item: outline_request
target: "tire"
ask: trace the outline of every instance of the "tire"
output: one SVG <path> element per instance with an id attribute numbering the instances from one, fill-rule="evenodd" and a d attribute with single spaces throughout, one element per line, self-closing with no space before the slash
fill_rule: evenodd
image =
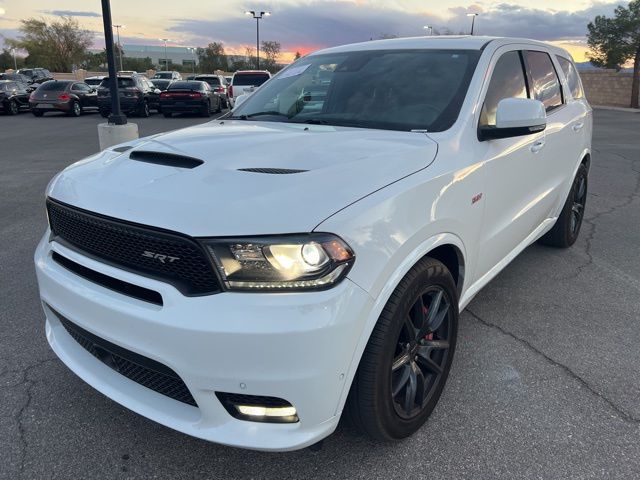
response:
<path id="1" fill-rule="evenodd" d="M 411 269 L 396 288 L 385 306 L 369 339 L 351 387 L 346 408 L 348 416 L 361 431 L 377 440 L 386 441 L 398 440 L 409 436 L 415 432 L 425 423 L 437 403 L 446 382 L 455 350 L 458 324 L 458 303 L 456 286 L 451 275 L 445 266 L 437 260 L 425 257 Z M 425 328 L 425 318 L 434 328 Z"/>
<path id="2" fill-rule="evenodd" d="M 32 109 L 32 114 L 36 117 L 41 117 L 45 114 L 44 113 L 43 111 L 33 110 Z"/>
<path id="3" fill-rule="evenodd" d="M 221 101 L 222 103 L 222 107 L 223 109 L 227 109 L 229 108 L 229 104 L 227 100 L 223 98 Z"/>
<path id="4" fill-rule="evenodd" d="M 5 111 L 10 115 L 17 115 L 19 112 L 19 108 L 20 110 L 19 104 L 14 100 L 10 100 L 9 105 L 8 103 L 8 108 L 5 108 Z"/>
<path id="5" fill-rule="evenodd" d="M 552 229 L 539 239 L 541 244 L 562 248 L 567 248 L 573 245 L 578 238 L 584 216 L 584 212 L 586 203 L 588 184 L 588 169 L 583 163 L 578 169 L 568 196 L 561 212 Z"/>
<path id="6" fill-rule="evenodd" d="M 108 118 L 110 114 L 110 112 L 106 110 L 100 110 L 100 115 L 104 118 Z"/>
<path id="7" fill-rule="evenodd" d="M 207 103 L 201 108 L 201 115 L 204 117 L 210 117 L 211 115 L 210 103 L 209 102 L 205 102 Z"/>
<path id="8" fill-rule="evenodd" d="M 69 116 L 76 117 L 80 117 L 82 113 L 82 108 L 80 104 L 76 101 L 73 101 L 67 114 Z"/>
<path id="9" fill-rule="evenodd" d="M 148 118 L 150 115 L 149 106 L 147 101 L 145 99 L 142 104 L 138 112 L 140 117 L 144 118 Z"/>
<path id="10" fill-rule="evenodd" d="M 170 118 L 172 117 L 172 113 L 170 112 L 163 112 L 163 116 L 166 118 Z"/>
<path id="11" fill-rule="evenodd" d="M 215 113 L 221 113 L 222 111 L 222 99 L 219 98 L 218 101 L 217 105 L 217 109 L 216 109 Z"/>

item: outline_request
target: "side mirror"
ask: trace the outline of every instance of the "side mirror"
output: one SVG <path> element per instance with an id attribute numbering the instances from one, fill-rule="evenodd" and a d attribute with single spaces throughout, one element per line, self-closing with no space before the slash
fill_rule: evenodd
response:
<path id="1" fill-rule="evenodd" d="M 241 105 L 241 104 L 250 96 L 246 94 L 242 94 L 235 98 L 234 107 L 234 109 Z"/>
<path id="2" fill-rule="evenodd" d="M 478 136 L 480 141 L 503 138 L 507 138 L 532 134 L 545 130 L 547 123 L 545 105 L 538 100 L 517 98 L 507 98 L 501 100 L 498 105 L 496 115 L 496 126 L 482 127 L 479 129 Z"/>

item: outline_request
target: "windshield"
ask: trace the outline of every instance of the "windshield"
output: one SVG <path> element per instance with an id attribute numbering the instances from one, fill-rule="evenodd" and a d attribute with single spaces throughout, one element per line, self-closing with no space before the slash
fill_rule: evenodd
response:
<path id="1" fill-rule="evenodd" d="M 90 78 L 87 78 L 84 80 L 86 84 L 93 86 L 98 85 L 100 84 L 102 80 L 98 78 L 94 79 Z"/>
<path id="2" fill-rule="evenodd" d="M 170 72 L 159 72 L 161 73 L 156 73 L 153 78 L 154 79 L 171 79 L 172 77 L 172 73 Z"/>
<path id="3" fill-rule="evenodd" d="M 177 81 L 172 83 L 168 86 L 167 90 L 202 90 L 202 83 L 199 81 Z"/>
<path id="4" fill-rule="evenodd" d="M 127 88 L 134 87 L 136 86 L 135 82 L 133 78 L 125 77 L 119 77 L 117 78 L 118 88 Z M 109 88 L 109 78 L 107 77 L 108 78 L 104 78 L 100 84 L 101 89 L 102 88 Z"/>
<path id="5" fill-rule="evenodd" d="M 0 91 L 9 91 L 9 83 L 0 83 Z M 10 86 L 13 88 L 13 85 Z"/>
<path id="6" fill-rule="evenodd" d="M 195 80 L 203 81 L 207 83 L 211 86 L 218 86 L 220 85 L 220 81 L 218 77 L 209 77 L 197 76 L 199 77 L 195 77 Z"/>
<path id="7" fill-rule="evenodd" d="M 264 73 L 237 73 L 233 78 L 232 82 L 234 86 L 259 86 L 266 82 L 270 78 L 268 74 Z"/>
<path id="8" fill-rule="evenodd" d="M 234 111 L 232 118 L 359 127 L 398 130 L 424 129 L 430 131 L 442 131 L 448 129 L 456 120 L 481 52 L 476 50 L 386 50 L 382 51 L 360 51 L 310 56 L 300 60 L 283 70 L 268 83 L 259 89 Z"/>
<path id="9" fill-rule="evenodd" d="M 48 81 L 40 85 L 39 89 L 38 87 L 38 91 L 56 91 L 65 90 L 70 83 L 69 81 Z"/>

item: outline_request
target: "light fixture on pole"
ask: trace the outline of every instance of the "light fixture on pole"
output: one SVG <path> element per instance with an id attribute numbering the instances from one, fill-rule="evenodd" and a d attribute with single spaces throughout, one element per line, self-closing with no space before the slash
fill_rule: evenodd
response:
<path id="1" fill-rule="evenodd" d="M 115 24 L 112 26 L 116 29 L 117 35 L 117 40 L 119 57 L 120 69 L 122 72 L 123 68 L 123 63 L 122 56 L 123 52 L 122 50 L 122 46 L 120 42 L 119 30 L 120 28 L 124 28 L 125 26 L 121 24 Z"/>
<path id="2" fill-rule="evenodd" d="M 472 19 L 471 30 L 470 35 L 474 35 L 474 30 L 475 18 L 480 14 L 476 13 L 467 13 L 467 17 L 472 17 Z"/>
<path id="3" fill-rule="evenodd" d="M 245 11 L 245 15 L 251 15 L 256 21 L 256 56 L 257 62 L 256 68 L 259 69 L 260 67 L 260 58 L 259 53 L 260 49 L 259 38 L 259 21 L 265 16 L 269 16 L 272 14 L 268 11 L 260 11 L 260 12 L 251 10 L 253 11 Z"/>
<path id="4" fill-rule="evenodd" d="M 432 36 L 433 34 L 433 27 L 431 26 L 425 26 L 422 28 L 429 31 L 429 36 Z"/>
<path id="5" fill-rule="evenodd" d="M 191 53 L 192 59 L 192 73 L 195 73 L 195 63 L 196 65 L 195 54 L 196 48 L 194 47 L 187 47 L 187 50 Z"/>
<path id="6" fill-rule="evenodd" d="M 17 48 L 13 47 L 9 50 L 11 50 L 13 56 L 14 64 L 14 70 L 17 71 L 17 66 L 16 53 L 16 49 Z"/>
<path id="7" fill-rule="evenodd" d="M 165 70 L 167 71 L 169 70 L 168 65 L 167 48 L 167 42 L 172 40 L 171 39 L 165 38 L 163 38 L 159 39 L 159 40 L 164 42 L 164 46 L 165 66 Z"/>

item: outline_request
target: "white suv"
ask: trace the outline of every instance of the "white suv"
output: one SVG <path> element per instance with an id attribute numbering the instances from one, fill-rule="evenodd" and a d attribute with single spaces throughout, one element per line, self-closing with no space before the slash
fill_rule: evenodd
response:
<path id="1" fill-rule="evenodd" d="M 584 212 L 591 147 L 592 115 L 574 65 L 567 51 L 530 40 L 480 37 L 425 37 L 370 42 L 322 50 L 289 66 L 253 94 L 227 118 L 109 148 L 62 171 L 46 188 L 49 227 L 34 255 L 49 344 L 64 363 L 89 384 L 126 407 L 181 432 L 227 445 L 266 450 L 293 450 L 314 444 L 333 432 L 346 409 L 363 431 L 380 440 L 401 439 L 418 430 L 433 410 L 444 387 L 455 351 L 459 312 L 516 255 L 538 239 L 551 246 L 568 247 L 577 239 Z M 397 89 L 399 76 L 409 88 Z"/>

